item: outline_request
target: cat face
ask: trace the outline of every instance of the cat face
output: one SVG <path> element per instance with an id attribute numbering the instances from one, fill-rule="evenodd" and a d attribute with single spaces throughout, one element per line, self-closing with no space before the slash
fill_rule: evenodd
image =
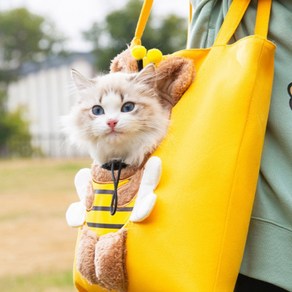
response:
<path id="1" fill-rule="evenodd" d="M 74 81 L 78 90 L 79 99 L 77 103 L 66 120 L 66 127 L 72 140 L 83 146 L 85 146 L 96 163 L 103 164 L 115 159 L 121 160 L 128 164 L 137 166 L 142 163 L 146 154 L 152 153 L 159 144 L 165 135 L 167 130 L 169 119 L 169 110 L 163 106 L 158 93 L 155 89 L 155 71 L 154 66 L 148 66 L 138 74 L 120 73 L 113 73 L 98 77 L 93 80 L 87 80 L 76 71 L 72 72 Z"/>

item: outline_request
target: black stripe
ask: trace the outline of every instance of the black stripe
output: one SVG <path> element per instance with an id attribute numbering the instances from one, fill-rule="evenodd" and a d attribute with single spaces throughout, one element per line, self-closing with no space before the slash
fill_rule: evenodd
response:
<path id="1" fill-rule="evenodd" d="M 93 206 L 91 210 L 92 211 L 110 211 L 110 207 L 97 206 Z"/>
<path id="2" fill-rule="evenodd" d="M 114 194 L 114 190 L 106 190 L 98 189 L 93 191 L 95 192 L 93 193 L 98 194 L 109 194 L 113 195 Z"/>
<path id="3" fill-rule="evenodd" d="M 110 211 L 110 207 L 98 206 L 93 206 L 91 210 L 96 211 Z M 133 207 L 121 207 L 119 208 L 118 206 L 117 211 L 120 212 L 131 212 L 133 209 Z"/>
<path id="4" fill-rule="evenodd" d="M 121 207 L 119 208 L 118 206 L 117 211 L 124 212 L 131 212 L 133 209 L 133 207 Z"/>
<path id="5" fill-rule="evenodd" d="M 120 229 L 125 225 L 123 224 L 107 224 L 97 223 L 87 222 L 88 227 L 100 228 L 113 229 Z"/>

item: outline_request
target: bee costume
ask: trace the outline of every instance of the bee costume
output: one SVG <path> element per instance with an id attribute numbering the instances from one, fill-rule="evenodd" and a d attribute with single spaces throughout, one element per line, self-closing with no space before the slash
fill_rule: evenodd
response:
<path id="1" fill-rule="evenodd" d="M 112 197 L 114 192 L 114 183 L 98 183 L 92 180 L 93 189 L 95 196 L 93 205 L 90 211 L 87 212 L 86 217 L 86 223 L 89 228 L 100 236 L 106 234 L 110 232 L 115 232 L 122 228 L 126 223 L 129 219 L 135 202 L 135 197 L 129 202 L 121 207 L 117 207 L 117 209 L 113 217 L 110 212 L 111 208 Z M 120 187 L 128 183 L 129 183 L 130 179 L 120 180 L 118 187 Z"/>

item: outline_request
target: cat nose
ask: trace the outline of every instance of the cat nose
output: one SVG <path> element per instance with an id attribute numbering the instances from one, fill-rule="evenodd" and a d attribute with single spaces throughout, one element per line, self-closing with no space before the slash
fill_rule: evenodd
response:
<path id="1" fill-rule="evenodd" d="M 111 119 L 107 121 L 107 125 L 112 129 L 114 129 L 118 122 L 117 120 Z"/>

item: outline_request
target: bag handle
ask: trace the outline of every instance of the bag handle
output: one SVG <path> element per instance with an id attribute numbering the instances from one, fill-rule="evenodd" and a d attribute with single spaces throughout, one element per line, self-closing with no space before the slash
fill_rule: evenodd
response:
<path id="1" fill-rule="evenodd" d="M 213 45 L 223 45 L 227 44 L 235 32 L 251 0 L 233 0 L 215 41 Z M 265 38 L 267 38 L 271 6 L 273 0 L 258 0 L 258 6 L 256 20 L 255 30 L 255 34 L 259 35 Z M 141 44 L 141 39 L 149 17 L 153 3 L 153 0 L 144 0 L 139 19 L 136 28 L 135 34 L 133 39 L 131 42 L 131 46 Z"/>
<path id="2" fill-rule="evenodd" d="M 137 45 L 141 45 L 141 39 L 148 20 L 151 10 L 153 4 L 153 0 L 144 0 L 144 1 L 140 14 L 136 28 L 135 33 L 135 35 L 132 41 L 131 42 L 131 46 Z"/>
<path id="3" fill-rule="evenodd" d="M 215 40 L 214 45 L 226 45 L 234 34 L 246 11 L 251 0 L 233 0 L 228 11 L 226 15 L 223 23 L 219 31 Z M 269 22 L 272 0 L 258 0 L 255 29 L 254 33 L 263 37 L 267 38 Z"/>
<path id="4" fill-rule="evenodd" d="M 263 1 L 258 0 L 258 8 L 256 21 L 255 30 L 255 34 L 263 36 L 265 38 L 267 38 L 268 34 L 269 23 L 271 10 L 272 2 L 272 0 L 267 0 Z"/>

